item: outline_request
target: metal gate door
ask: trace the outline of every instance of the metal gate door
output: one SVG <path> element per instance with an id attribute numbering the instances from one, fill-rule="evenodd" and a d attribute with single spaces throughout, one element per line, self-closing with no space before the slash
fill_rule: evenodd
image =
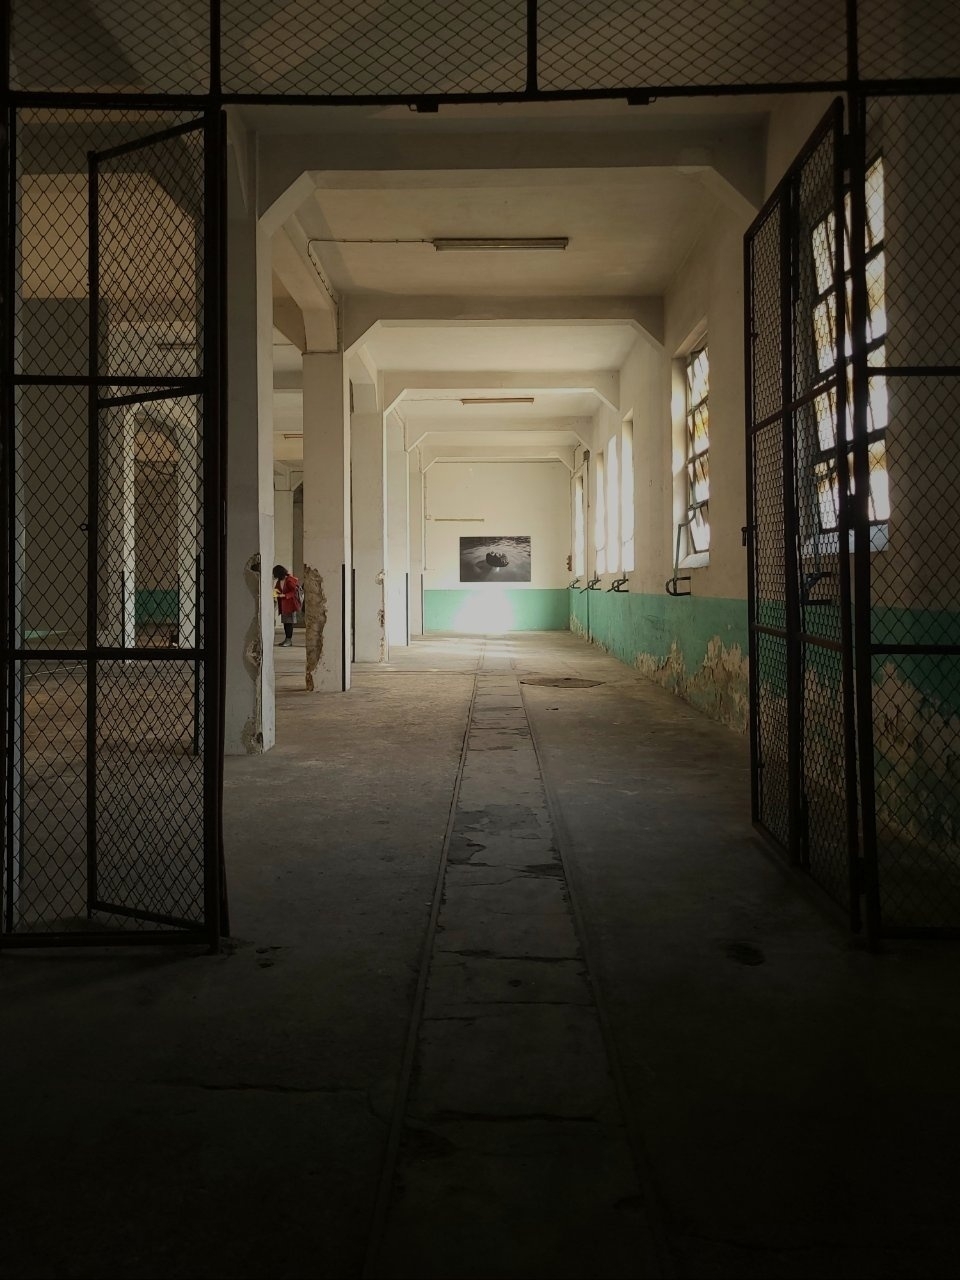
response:
<path id="1" fill-rule="evenodd" d="M 747 320 L 748 523 L 753 815 L 755 823 L 849 911 L 855 929 L 860 925 L 851 636 L 847 399 L 848 368 L 846 227 L 843 158 L 843 107 L 838 99 L 747 233 L 745 249 Z"/>
<path id="2" fill-rule="evenodd" d="M 7 379 L 4 406 L 6 763 L 2 931 L 4 944 L 215 940 L 222 928 L 219 814 L 221 662 L 220 186 L 222 140 L 220 117 L 72 109 L 16 113 L 7 140 L 13 260 L 7 264 L 4 316 Z"/>

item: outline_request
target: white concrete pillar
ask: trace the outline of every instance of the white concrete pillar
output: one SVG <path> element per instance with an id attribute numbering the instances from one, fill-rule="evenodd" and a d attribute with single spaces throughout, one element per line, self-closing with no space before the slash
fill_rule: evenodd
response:
<path id="1" fill-rule="evenodd" d="M 384 576 L 385 571 L 386 515 L 385 491 L 386 482 L 385 430 L 382 412 L 351 414 L 351 448 L 353 519 L 355 661 L 361 662 L 385 662 L 388 656 L 385 621 Z"/>
<path id="2" fill-rule="evenodd" d="M 306 353 L 303 358 L 303 408 L 304 430 L 303 491 L 303 544 L 307 659 L 306 666 L 307 688 L 322 692 L 336 692 L 350 688 L 351 587 L 350 432 L 349 393 L 342 353 Z"/>
<path id="3" fill-rule="evenodd" d="M 272 293 L 269 239 L 258 225 L 251 200 L 246 207 L 241 198 L 234 199 L 232 186 L 228 203 L 227 281 L 229 298 L 227 419 L 228 428 L 226 681 L 225 754 L 255 754 L 269 749 L 275 742 L 273 659 L 273 614 L 271 570 L 273 562 Z"/>
<path id="4" fill-rule="evenodd" d="M 420 457 L 418 448 L 408 454 L 408 489 L 410 572 L 409 589 L 410 636 L 423 635 L 423 596 L 422 591 L 424 567 L 424 493 L 423 476 L 420 469 Z"/>
<path id="5" fill-rule="evenodd" d="M 408 581 L 410 566 L 409 499 L 408 464 L 403 423 L 392 417 L 386 427 L 387 483 L 387 584 L 386 601 L 387 637 L 389 645 L 405 646 L 409 643 Z"/>

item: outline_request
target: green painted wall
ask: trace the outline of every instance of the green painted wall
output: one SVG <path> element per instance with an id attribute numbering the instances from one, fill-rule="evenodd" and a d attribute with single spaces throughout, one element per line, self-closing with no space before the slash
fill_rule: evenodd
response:
<path id="1" fill-rule="evenodd" d="M 567 589 L 509 588 L 482 587 L 424 591 L 424 632 L 446 631 L 474 633 L 535 630 L 568 630 L 570 621 Z"/>
<path id="2" fill-rule="evenodd" d="M 748 641 L 746 600 L 604 592 L 582 592 L 570 591 L 570 627 L 628 665 L 633 666 L 707 714 L 742 731 L 746 731 L 748 699 Z"/>

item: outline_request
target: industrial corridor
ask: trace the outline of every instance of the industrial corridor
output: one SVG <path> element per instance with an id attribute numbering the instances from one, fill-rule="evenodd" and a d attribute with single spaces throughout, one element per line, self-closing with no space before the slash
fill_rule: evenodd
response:
<path id="1" fill-rule="evenodd" d="M 4 1111 L 1 1252 L 5 1277 L 513 1277 L 947 1277 L 955 1269 L 958 1035 L 954 1010 L 960 955 L 951 945 L 896 940 L 872 955 L 759 839 L 748 823 L 746 741 L 569 632 L 484 637 L 433 636 L 415 642 L 388 664 L 355 665 L 349 697 L 315 700 L 302 690 L 302 646 L 277 652 L 278 746 L 266 756 L 227 760 L 224 805 L 233 938 L 218 956 L 178 949 L 3 955 L 0 978 L 0 1071 Z"/>

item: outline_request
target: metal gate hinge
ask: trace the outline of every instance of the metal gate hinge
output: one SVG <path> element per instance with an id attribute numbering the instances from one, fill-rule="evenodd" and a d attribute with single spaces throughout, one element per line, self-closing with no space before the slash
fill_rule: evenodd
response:
<path id="1" fill-rule="evenodd" d="M 744 525 L 741 529 L 742 546 L 747 547 L 750 534 L 754 532 L 754 526 L 750 525 Z"/>

